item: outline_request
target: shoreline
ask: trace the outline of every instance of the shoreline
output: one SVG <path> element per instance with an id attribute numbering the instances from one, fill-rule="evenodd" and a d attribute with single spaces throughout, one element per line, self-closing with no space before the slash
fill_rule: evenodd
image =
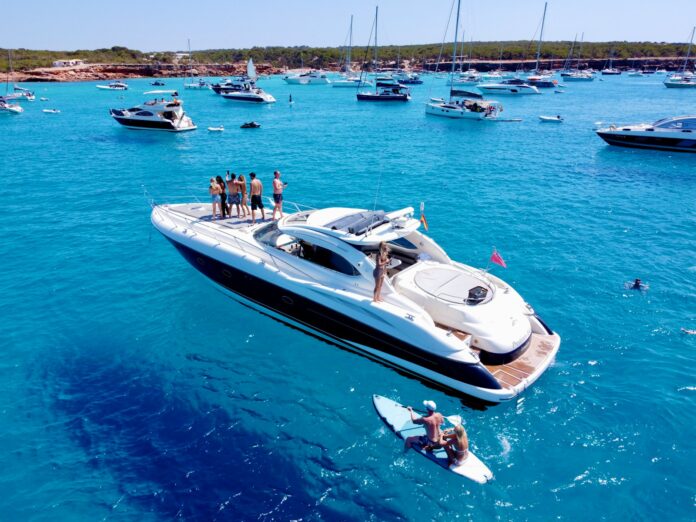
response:
<path id="1" fill-rule="evenodd" d="M 197 64 L 192 70 L 188 65 L 174 64 L 118 64 L 114 63 L 86 64 L 68 67 L 46 67 L 14 72 L 12 78 L 13 82 L 77 82 L 143 78 L 200 77 L 220 77 L 242 75 L 246 73 L 246 61 L 230 64 Z M 669 71 L 677 70 L 683 64 L 683 57 L 651 57 L 636 59 L 614 59 L 613 66 L 620 69 L 665 68 Z M 470 65 L 483 73 L 500 68 L 504 70 L 531 69 L 535 65 L 535 60 L 471 60 Z M 287 69 L 274 66 L 267 63 L 255 64 L 258 74 L 269 75 L 288 73 Z M 439 63 L 424 63 L 415 68 L 445 73 L 451 70 L 451 62 L 444 61 Z M 578 68 L 603 69 L 609 61 L 604 59 L 583 59 Z M 547 69 L 561 69 L 566 59 L 540 59 L 540 67 Z M 332 64 L 322 69 L 332 72 L 339 72 L 338 64 Z M 382 63 L 382 67 L 396 67 L 396 63 Z M 470 67 L 468 62 L 464 66 Z"/>

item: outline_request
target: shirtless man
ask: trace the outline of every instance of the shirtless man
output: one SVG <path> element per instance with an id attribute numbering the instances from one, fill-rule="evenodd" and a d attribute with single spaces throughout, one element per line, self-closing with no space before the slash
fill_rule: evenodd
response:
<path id="1" fill-rule="evenodd" d="M 283 216 L 282 208 L 283 196 L 283 191 L 287 184 L 288 183 L 281 182 L 280 178 L 281 174 L 277 169 L 274 173 L 273 187 L 273 191 L 274 207 L 272 218 L 274 221 L 276 218 L 276 212 L 279 212 L 281 219 Z"/>
<path id="2" fill-rule="evenodd" d="M 251 183 L 251 204 L 252 224 L 256 224 L 255 217 L 255 212 L 257 208 L 261 210 L 261 217 L 262 221 L 265 220 L 265 213 L 264 206 L 262 201 L 262 197 L 263 187 L 262 182 L 256 178 L 256 174 L 254 172 L 250 173 Z"/>
<path id="3" fill-rule="evenodd" d="M 436 412 L 436 405 L 434 401 L 428 400 L 422 402 L 428 412 L 425 416 L 419 417 L 415 416 L 411 407 L 407 408 L 411 416 L 411 421 L 415 424 L 425 425 L 426 435 L 408 437 L 405 441 L 404 452 L 411 448 L 413 443 L 420 443 L 422 447 L 429 451 L 443 446 L 444 444 L 440 427 L 444 422 L 444 418 L 440 413 Z"/>
<path id="4" fill-rule="evenodd" d="M 240 189 L 238 182 L 236 180 L 236 176 L 233 172 L 230 177 L 229 171 L 227 171 L 226 179 L 226 183 L 228 188 L 228 201 L 231 214 L 231 209 L 234 204 L 237 210 L 237 217 L 240 218 L 240 204 L 241 200 Z"/>

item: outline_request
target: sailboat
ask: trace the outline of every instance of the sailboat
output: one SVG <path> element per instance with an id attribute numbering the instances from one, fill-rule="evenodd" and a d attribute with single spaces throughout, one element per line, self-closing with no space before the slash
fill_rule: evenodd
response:
<path id="1" fill-rule="evenodd" d="M 9 114 L 20 114 L 23 112 L 23 108 L 17 104 L 10 103 L 10 99 L 14 99 L 18 96 L 15 94 L 10 94 L 9 89 L 10 77 L 12 69 L 11 63 L 11 54 L 8 49 L 8 60 L 9 64 L 7 73 L 6 84 L 6 91 L 4 96 L 0 97 L 0 113 Z"/>
<path id="2" fill-rule="evenodd" d="M 247 76 L 240 79 L 235 84 L 233 80 L 234 87 L 229 90 L 225 89 L 220 90 L 219 94 L 224 98 L 231 101 L 252 103 L 261 104 L 269 104 L 277 102 L 271 94 L 267 93 L 260 88 L 256 86 L 255 82 L 258 76 L 252 59 L 250 58 L 247 63 Z"/>
<path id="3" fill-rule="evenodd" d="M 355 88 L 360 87 L 371 86 L 372 84 L 368 79 L 362 79 L 352 71 L 351 64 L 352 42 L 353 20 L 353 15 L 351 15 L 349 33 L 349 44 L 346 51 L 346 59 L 344 68 L 345 70 L 345 74 L 342 79 L 338 80 L 332 82 L 332 86 L 342 88 L 350 87 Z"/>
<path id="4" fill-rule="evenodd" d="M 565 71 L 560 74 L 567 81 L 593 81 L 594 77 L 590 72 L 579 70 L 580 60 L 584 39 L 584 33 L 582 33 L 580 47 L 578 54 L 576 68 L 572 70 L 569 69 L 570 65 L 572 62 L 572 57 L 575 41 L 573 43 L 569 57 L 566 61 Z"/>
<path id="5" fill-rule="evenodd" d="M 535 67 L 531 74 L 527 78 L 527 83 L 538 88 L 555 88 L 558 82 L 552 78 L 550 74 L 541 74 L 539 69 L 542 43 L 543 39 L 543 34 L 547 9 L 547 3 L 545 2 L 540 31 L 536 54 Z"/>
<path id="6" fill-rule="evenodd" d="M 669 88 L 696 88 L 696 76 L 691 72 L 686 70 L 689 62 L 691 51 L 693 45 L 694 33 L 696 30 L 696 25 L 692 30 L 690 41 L 685 59 L 681 68 L 674 74 L 665 79 L 664 85 Z"/>
<path id="7" fill-rule="evenodd" d="M 455 96 L 452 87 L 450 87 L 449 100 L 439 99 L 432 99 L 426 105 L 425 112 L 432 115 L 456 119 L 468 119 L 481 120 L 486 118 L 493 119 L 497 117 L 498 113 L 502 111 L 502 107 L 498 102 L 483 100 L 483 96 L 472 93 L 467 93 L 469 98 Z M 450 75 L 454 78 L 456 67 L 456 61 L 457 45 L 461 0 L 458 0 L 453 49 L 452 64 Z"/>
<path id="8" fill-rule="evenodd" d="M 621 75 L 621 70 L 618 69 L 613 67 L 613 63 L 614 51 L 616 51 L 612 48 L 609 58 L 607 67 L 601 70 L 601 74 L 604 75 Z"/>
<path id="9" fill-rule="evenodd" d="M 190 40 L 188 40 L 189 74 L 189 81 L 184 83 L 184 89 L 210 89 L 210 85 L 205 79 L 201 78 L 194 78 L 193 74 L 192 59 Z"/>
<path id="10" fill-rule="evenodd" d="M 365 91 L 357 93 L 357 101 L 402 102 L 410 101 L 410 92 L 408 88 L 400 84 L 392 78 L 383 78 L 377 77 L 375 81 L 375 91 Z M 375 31 L 374 66 L 377 67 L 378 62 L 377 58 L 378 52 L 377 37 L 378 15 L 378 6 L 376 7 L 374 25 Z"/>

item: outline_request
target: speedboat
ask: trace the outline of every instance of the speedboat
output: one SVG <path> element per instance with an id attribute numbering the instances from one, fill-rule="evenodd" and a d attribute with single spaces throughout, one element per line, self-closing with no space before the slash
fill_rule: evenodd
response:
<path id="1" fill-rule="evenodd" d="M 110 109 L 110 115 L 120 124 L 128 128 L 142 130 L 152 130 L 172 132 L 180 132 L 193 130 L 197 128 L 189 116 L 184 113 L 182 101 L 178 97 L 177 91 L 151 91 L 144 93 L 148 95 L 152 94 L 159 95 L 170 94 L 172 99 L 156 98 L 141 105 L 127 109 Z"/>
<path id="2" fill-rule="evenodd" d="M 58 109 L 43 109 L 42 111 L 43 113 L 52 114 L 59 114 L 61 111 Z"/>
<path id="3" fill-rule="evenodd" d="M 199 90 L 204 89 L 209 89 L 210 85 L 205 79 L 201 78 L 196 80 L 192 78 L 190 82 L 184 83 L 185 89 L 195 89 Z"/>
<path id="4" fill-rule="evenodd" d="M 156 80 L 152 82 L 149 84 L 152 86 L 165 86 L 165 84 L 163 81 L 159 80 Z"/>
<path id="5" fill-rule="evenodd" d="M 128 90 L 128 86 L 125 82 L 117 81 L 113 81 L 105 85 L 96 85 L 97 88 L 101 90 L 112 90 L 121 91 Z"/>
<path id="6" fill-rule="evenodd" d="M 327 84 L 331 83 L 327 75 L 322 71 L 309 71 L 309 72 L 293 75 L 285 76 L 283 79 L 286 83 L 294 85 L 310 85 Z"/>
<path id="7" fill-rule="evenodd" d="M 637 148 L 643 148 L 687 152 L 696 152 L 696 115 L 665 118 L 651 124 L 641 124 L 622 126 L 611 125 L 605 128 L 601 128 L 596 131 L 599 136 L 610 145 Z"/>
<path id="8" fill-rule="evenodd" d="M 482 92 L 492 94 L 514 95 L 527 94 L 540 94 L 539 89 L 535 86 L 527 84 L 522 79 L 512 78 L 514 79 L 503 80 L 498 83 L 488 83 L 480 84 L 476 87 Z"/>
<path id="9" fill-rule="evenodd" d="M 559 115 L 555 116 L 546 116 L 540 115 L 539 118 L 541 122 L 546 122 L 559 123 L 563 122 L 563 118 Z"/>
<path id="10" fill-rule="evenodd" d="M 413 217 L 413 207 L 390 212 L 348 208 L 300 209 L 275 221 L 254 224 L 235 218 L 211 220 L 210 206 L 199 203 L 154 205 L 151 215 L 153 225 L 193 267 L 212 281 L 226 296 L 283 323 L 351 351 L 357 352 L 436 384 L 493 403 L 510 400 L 532 385 L 552 363 L 560 345 L 560 339 L 509 284 L 489 272 L 452 260 L 434 240 L 419 231 L 420 221 Z M 373 300 L 375 261 L 381 242 L 387 242 L 391 252 L 379 303 Z"/>
<path id="11" fill-rule="evenodd" d="M 260 128 L 261 126 L 260 124 L 254 121 L 250 121 L 252 122 L 247 122 L 242 124 L 239 128 L 246 129 L 251 129 Z"/>
<path id="12" fill-rule="evenodd" d="M 224 99 L 240 102 L 267 104 L 275 103 L 276 99 L 271 94 L 267 93 L 260 88 L 256 87 L 252 83 L 248 83 L 241 89 L 237 90 L 221 91 L 220 94 Z"/>
<path id="13" fill-rule="evenodd" d="M 225 79 L 224 81 L 214 84 L 212 84 L 210 88 L 217 94 L 221 94 L 236 91 L 240 91 L 249 88 L 246 86 L 255 86 L 255 81 L 247 76 L 238 76 Z"/>
<path id="14" fill-rule="evenodd" d="M 684 72 L 686 73 L 674 74 L 665 79 L 663 83 L 666 87 L 671 88 L 696 88 L 696 75 L 688 72 Z"/>
<path id="15" fill-rule="evenodd" d="M 9 114 L 21 114 L 24 110 L 19 104 L 15 104 L 8 102 L 10 101 L 3 97 L 0 100 L 0 113 Z"/>
<path id="16" fill-rule="evenodd" d="M 395 102 L 405 102 L 411 100 L 409 88 L 399 84 L 395 85 L 383 86 L 377 86 L 374 92 L 369 91 L 365 91 L 357 93 L 357 101 Z"/>

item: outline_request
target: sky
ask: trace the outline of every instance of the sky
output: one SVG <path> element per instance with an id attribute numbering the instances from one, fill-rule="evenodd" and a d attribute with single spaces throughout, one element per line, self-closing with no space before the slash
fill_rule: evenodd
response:
<path id="1" fill-rule="evenodd" d="M 144 1 L 30 0 L 31 10 L 12 8 L 12 23 L 5 16 L 0 39 L 0 47 L 59 50 L 93 49 L 119 45 L 144 51 L 185 51 L 189 37 L 193 49 L 243 48 L 254 46 L 341 46 L 347 38 L 350 15 L 354 15 L 354 44 L 367 44 L 376 4 L 379 4 L 379 44 L 441 43 L 453 0 L 150 0 Z M 696 21 L 696 0 L 549 0 L 544 36 L 544 40 L 570 40 L 584 32 L 586 41 L 608 41 L 612 40 L 686 42 Z M 467 38 L 479 41 L 532 39 L 539 27 L 545 0 L 462 0 L 462 24 Z M 452 40 L 451 25 L 448 40 Z"/>

